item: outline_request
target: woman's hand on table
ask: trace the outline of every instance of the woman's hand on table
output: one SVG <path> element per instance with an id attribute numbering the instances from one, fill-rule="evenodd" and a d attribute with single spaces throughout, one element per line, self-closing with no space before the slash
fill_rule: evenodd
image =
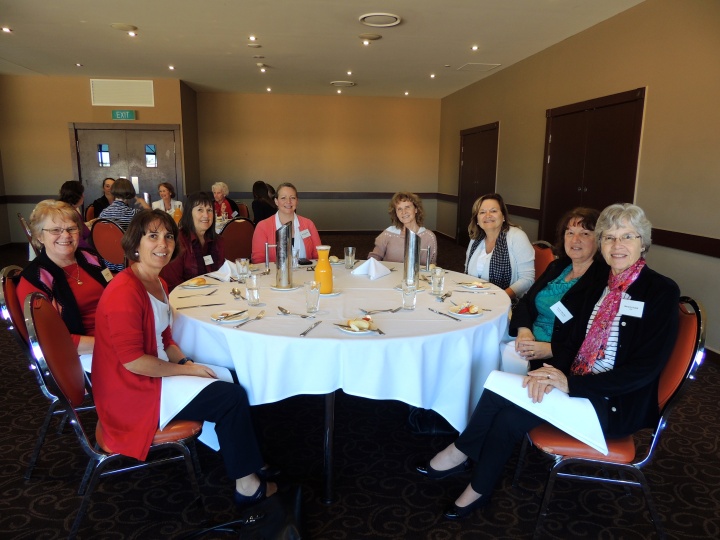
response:
<path id="1" fill-rule="evenodd" d="M 528 387 L 528 394 L 532 399 L 534 403 L 538 403 L 542 401 L 543 395 L 549 393 L 554 387 L 568 395 L 569 389 L 567 378 L 563 372 L 548 364 L 543 364 L 543 367 L 528 373 L 523 380 L 523 387 Z"/>

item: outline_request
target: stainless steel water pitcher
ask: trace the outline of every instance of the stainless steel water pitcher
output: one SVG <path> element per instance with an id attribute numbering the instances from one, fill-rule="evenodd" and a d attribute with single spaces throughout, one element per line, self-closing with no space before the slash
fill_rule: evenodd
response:
<path id="1" fill-rule="evenodd" d="M 292 264 L 293 234 L 293 222 L 291 221 L 279 227 L 276 232 L 276 288 L 283 289 L 289 289 L 293 287 L 292 278 L 293 269 Z"/>
<path id="2" fill-rule="evenodd" d="M 419 284 L 420 268 L 420 240 L 419 235 L 408 229 L 405 229 L 405 250 L 404 259 L 403 282 L 410 284 L 411 283 L 417 287 Z"/>

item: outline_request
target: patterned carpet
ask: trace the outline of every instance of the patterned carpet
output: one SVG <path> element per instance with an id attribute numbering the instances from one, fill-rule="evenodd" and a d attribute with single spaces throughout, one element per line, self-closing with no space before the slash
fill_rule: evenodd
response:
<path id="1" fill-rule="evenodd" d="M 519 490 L 510 486 L 516 458 L 510 460 L 490 508 L 461 522 L 447 522 L 439 515 L 443 507 L 454 499 L 467 483 L 467 476 L 432 482 L 414 473 L 414 464 L 427 458 L 453 440 L 452 436 L 414 436 L 407 427 L 407 406 L 399 402 L 366 400 L 337 392 L 335 450 L 336 502 L 328 507 L 321 503 L 322 432 L 323 402 L 322 396 L 300 396 L 277 403 L 253 408 L 266 459 L 284 470 L 282 483 L 302 485 L 305 538 L 334 540 L 379 539 L 502 539 L 531 538 L 548 465 L 536 452 L 531 452 Z M 0 326 L 0 539 L 50 539 L 66 537 L 80 501 L 77 491 L 86 460 L 69 429 L 58 435 L 55 421 L 30 482 L 22 479 L 48 404 L 40 394 L 23 355 L 8 331 Z M 706 361 L 673 416 L 652 464 L 645 470 L 669 539 L 720 538 L 720 413 L 720 365 Z M 207 521 L 192 500 L 192 493 L 181 463 L 102 480 L 78 537 L 84 539 L 145 539 L 183 538 L 210 525 L 238 519 L 232 503 L 230 484 L 218 455 L 199 444 L 202 473 L 199 479 L 207 511 Z M 554 539 L 584 538 L 640 540 L 654 537 L 654 530 L 640 492 L 558 480 L 542 536 Z M 361 243 L 341 235 L 325 241 L 338 246 Z M 214 532 L 202 538 L 229 538 L 228 534 Z M 92 413 L 88 413 L 88 431 L 93 432 Z"/>

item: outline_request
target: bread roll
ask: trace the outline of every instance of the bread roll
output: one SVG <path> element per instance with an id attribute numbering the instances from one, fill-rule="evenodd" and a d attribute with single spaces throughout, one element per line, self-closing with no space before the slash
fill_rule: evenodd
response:
<path id="1" fill-rule="evenodd" d="M 329 262 L 334 263 L 335 263 L 339 262 L 339 258 L 336 256 L 330 256 L 329 258 Z"/>
<path id="2" fill-rule="evenodd" d="M 201 277 L 197 277 L 192 279 L 187 282 L 187 285 L 193 286 L 197 286 L 204 285 L 207 283 L 206 279 Z"/>

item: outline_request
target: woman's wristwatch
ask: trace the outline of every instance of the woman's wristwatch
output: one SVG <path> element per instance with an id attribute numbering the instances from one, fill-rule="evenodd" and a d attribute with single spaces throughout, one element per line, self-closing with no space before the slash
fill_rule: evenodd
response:
<path id="1" fill-rule="evenodd" d="M 187 363 L 188 362 L 193 362 L 194 364 L 194 360 L 192 358 L 188 357 L 184 357 L 178 361 L 177 364 L 179 365 L 183 365 Z"/>

